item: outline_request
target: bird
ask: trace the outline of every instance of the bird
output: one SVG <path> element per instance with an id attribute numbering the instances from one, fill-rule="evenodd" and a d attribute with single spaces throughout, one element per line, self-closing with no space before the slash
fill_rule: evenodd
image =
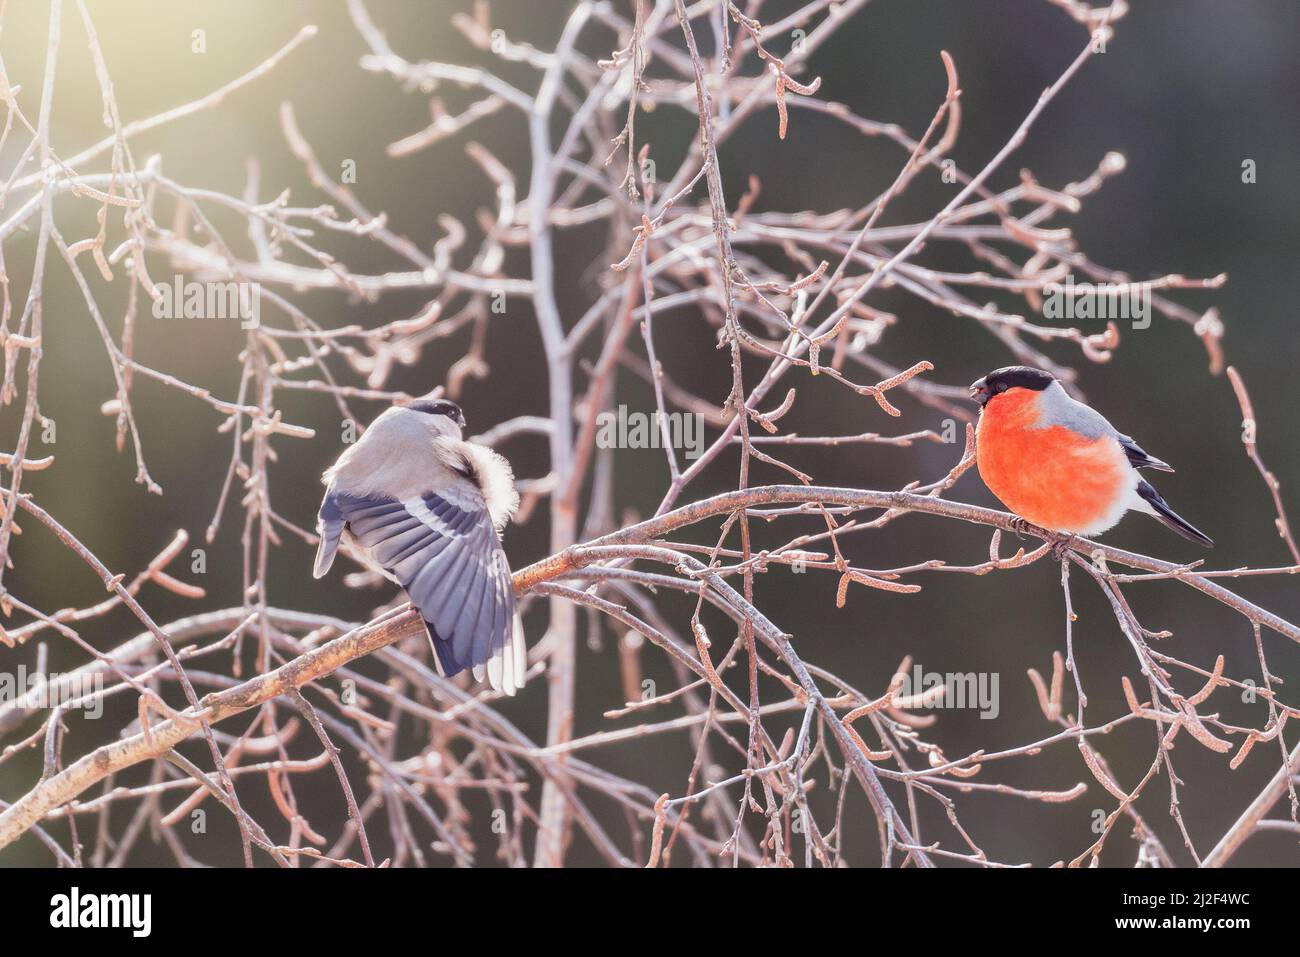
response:
<path id="1" fill-rule="evenodd" d="M 970 385 L 970 397 L 981 405 L 976 436 L 976 461 L 981 478 L 998 499 L 1021 519 L 1040 528 L 1072 536 L 1093 536 L 1113 528 L 1129 510 L 1148 513 L 1181 536 L 1204 547 L 1214 547 L 1211 539 L 1176 513 L 1138 470 L 1174 471 L 1170 465 L 1148 454 L 1129 436 L 1119 432 L 1097 411 L 1071 397 L 1051 373 L 1025 366 L 1008 366 L 990 372 Z"/>
<path id="2" fill-rule="evenodd" d="M 342 540 L 352 545 L 362 562 L 401 586 L 424 620 L 439 673 L 447 678 L 469 668 L 480 683 L 485 677 L 493 689 L 512 695 L 525 684 L 526 656 L 522 629 L 515 624 L 515 601 L 509 565 L 501 543 L 501 533 L 519 505 L 510 464 L 494 450 L 464 439 L 465 418 L 458 404 L 435 396 L 435 392 L 385 410 L 321 477 L 326 488 L 318 516 L 319 545 L 313 571 L 318 580 L 329 571 Z"/>

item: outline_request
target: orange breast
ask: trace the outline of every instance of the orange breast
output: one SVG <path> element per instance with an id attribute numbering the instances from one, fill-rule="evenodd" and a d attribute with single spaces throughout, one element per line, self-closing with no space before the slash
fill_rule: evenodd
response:
<path id="1" fill-rule="evenodd" d="M 1121 448 L 1112 437 L 1087 439 L 1062 426 L 1038 427 L 1037 392 L 1016 387 L 991 399 L 982 411 L 977 432 L 977 465 L 983 481 L 1009 510 L 1041 528 L 1070 533 L 1089 533 L 1108 524 L 1106 520 L 1125 491 L 1128 469 Z"/>

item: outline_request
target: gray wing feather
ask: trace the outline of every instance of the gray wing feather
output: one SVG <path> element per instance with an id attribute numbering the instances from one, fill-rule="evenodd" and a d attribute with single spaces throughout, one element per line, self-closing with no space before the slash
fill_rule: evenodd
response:
<path id="1" fill-rule="evenodd" d="M 471 585 L 471 594 L 465 610 L 466 620 L 472 623 L 469 630 L 473 634 L 489 633 L 491 628 L 491 615 L 484 619 L 484 611 L 490 600 L 488 592 L 491 584 L 490 575 L 484 574 L 476 579 Z M 489 667 L 495 660 L 499 665 L 500 654 L 488 659 Z M 499 687 L 499 666 L 498 675 L 491 680 L 494 687 Z M 509 643 L 503 643 L 503 650 Z"/>
<path id="2" fill-rule="evenodd" d="M 489 582 L 489 590 L 485 596 L 486 602 L 484 610 L 490 627 L 494 633 L 504 633 L 508 636 L 513 632 L 513 616 L 506 603 L 501 600 L 503 585 L 500 576 L 494 576 Z M 504 683 L 507 688 L 522 686 L 523 680 L 520 669 L 516 661 L 518 650 L 514 642 L 508 637 L 503 658 Z M 507 580 L 504 585 L 505 590 L 512 593 L 512 587 Z M 491 678 L 492 662 L 489 662 L 489 678 Z"/>
<path id="3" fill-rule="evenodd" d="M 471 634 L 480 634 L 490 631 L 491 623 L 490 616 L 485 623 L 483 612 L 489 599 L 488 594 L 491 578 L 487 573 L 476 577 L 469 585 L 468 596 L 464 612 L 465 620 L 470 623 L 469 630 Z"/>
<path id="4" fill-rule="evenodd" d="M 317 578 L 328 569 L 344 527 L 403 587 L 427 624 L 443 673 L 450 676 L 469 667 L 480 681 L 486 672 L 492 686 L 513 693 L 520 668 L 513 639 L 514 594 L 499 538 L 486 508 L 432 492 L 404 502 L 380 496 L 357 496 L 331 491 L 322 505 L 320 519 L 322 542 L 317 561 Z M 509 656 L 509 667 L 503 671 L 503 658 Z"/>
<path id="5" fill-rule="evenodd" d="M 474 662 L 475 644 L 479 637 L 473 633 L 473 625 L 468 616 L 468 593 L 478 572 L 475 556 L 467 553 L 464 543 L 456 542 L 443 549 L 435 560 L 429 562 L 407 589 L 412 600 L 422 611 L 443 639 L 451 645 L 455 658 L 463 664 Z"/>

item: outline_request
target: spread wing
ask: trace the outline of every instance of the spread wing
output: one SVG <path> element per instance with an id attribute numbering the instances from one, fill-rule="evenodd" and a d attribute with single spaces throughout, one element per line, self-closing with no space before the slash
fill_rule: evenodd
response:
<path id="1" fill-rule="evenodd" d="M 1130 464 L 1135 468 L 1151 468 L 1159 471 L 1174 472 L 1173 468 L 1166 463 L 1149 455 L 1129 436 L 1117 433 L 1116 438 L 1121 445 Z"/>
<path id="2" fill-rule="evenodd" d="M 448 490 L 399 501 L 385 496 L 357 496 L 330 490 L 319 511 L 320 544 L 314 572 L 319 579 L 329 569 L 344 529 L 402 586 L 426 623 L 441 671 L 448 677 L 470 667 L 478 681 L 486 675 L 492 687 L 512 693 L 523 684 L 526 661 L 522 641 L 514 630 L 514 595 L 507 560 L 485 504 Z"/>

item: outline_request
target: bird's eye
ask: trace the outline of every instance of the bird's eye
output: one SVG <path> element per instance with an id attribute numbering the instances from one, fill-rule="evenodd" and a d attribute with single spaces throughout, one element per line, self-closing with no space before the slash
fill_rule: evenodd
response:
<path id="1" fill-rule="evenodd" d="M 1008 387 L 1005 382 L 1000 382 L 995 385 L 995 391 L 1000 393 L 1006 391 Z"/>

